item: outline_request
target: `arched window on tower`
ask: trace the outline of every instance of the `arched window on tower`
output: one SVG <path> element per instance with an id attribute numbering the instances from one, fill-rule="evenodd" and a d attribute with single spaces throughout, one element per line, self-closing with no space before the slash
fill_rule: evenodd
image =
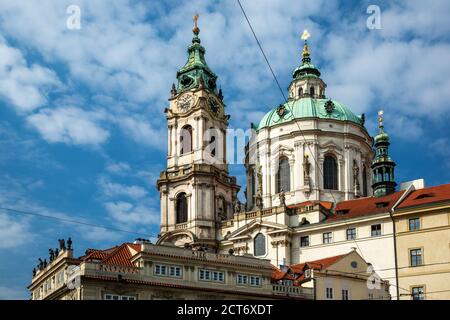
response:
<path id="1" fill-rule="evenodd" d="M 315 91 L 314 87 L 310 87 L 310 96 L 313 97 L 314 97 L 315 93 Z"/>
<path id="2" fill-rule="evenodd" d="M 187 222 L 188 214 L 188 210 L 186 193 L 183 192 L 178 195 L 176 199 L 176 223 L 182 223 Z"/>
<path id="3" fill-rule="evenodd" d="M 337 190 L 338 190 L 338 171 L 337 162 L 334 156 L 330 155 L 326 155 L 324 161 L 324 170 L 323 174 L 324 180 L 324 189 Z"/>
<path id="4" fill-rule="evenodd" d="M 298 91 L 298 94 L 300 98 L 303 97 L 303 89 L 301 86 Z"/>
<path id="5" fill-rule="evenodd" d="M 214 157 L 216 156 L 216 150 L 215 143 L 216 139 L 215 136 L 211 136 L 210 140 L 211 150 L 211 156 Z"/>
<path id="6" fill-rule="evenodd" d="M 183 154 L 188 153 L 192 151 L 192 128 L 190 125 L 186 125 L 181 129 L 180 142 L 180 154 Z"/>
<path id="7" fill-rule="evenodd" d="M 364 166 L 363 169 L 363 196 L 366 197 L 368 196 L 368 187 L 367 182 L 368 184 L 367 177 L 367 173 L 366 166 Z"/>
<path id="8" fill-rule="evenodd" d="M 289 192 L 290 190 L 290 168 L 288 158 L 282 157 L 279 162 L 278 171 L 276 177 L 276 193 L 285 192 Z"/>
<path id="9" fill-rule="evenodd" d="M 254 255 L 257 256 L 264 256 L 266 253 L 266 240 L 264 234 L 260 233 L 259 233 L 255 236 L 254 241 Z"/>

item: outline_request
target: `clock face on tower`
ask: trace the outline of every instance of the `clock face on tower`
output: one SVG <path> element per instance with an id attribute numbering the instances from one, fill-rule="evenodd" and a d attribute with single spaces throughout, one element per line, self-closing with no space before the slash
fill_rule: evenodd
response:
<path id="1" fill-rule="evenodd" d="M 191 107 L 192 105 L 193 99 L 191 95 L 185 94 L 180 97 L 177 102 L 178 109 L 183 112 L 187 112 Z"/>
<path id="2" fill-rule="evenodd" d="M 208 100 L 208 104 L 213 113 L 217 114 L 220 108 L 220 106 L 216 99 L 212 97 L 209 97 Z"/>

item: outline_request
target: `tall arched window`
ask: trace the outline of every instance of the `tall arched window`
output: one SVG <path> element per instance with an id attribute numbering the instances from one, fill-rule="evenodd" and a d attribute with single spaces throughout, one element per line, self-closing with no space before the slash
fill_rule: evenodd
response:
<path id="1" fill-rule="evenodd" d="M 313 97 L 314 97 L 315 93 L 314 87 L 310 87 L 310 96 Z"/>
<path id="2" fill-rule="evenodd" d="M 266 243 L 265 236 L 261 233 L 259 233 L 255 236 L 254 241 L 254 255 L 257 256 L 264 256 L 266 253 Z"/>
<path id="3" fill-rule="evenodd" d="M 216 156 L 216 150 L 215 143 L 216 139 L 215 136 L 211 136 L 210 140 L 211 150 L 211 156 L 214 157 Z"/>
<path id="4" fill-rule="evenodd" d="M 289 163 L 287 158 L 281 158 L 279 162 L 278 173 L 277 171 L 276 181 L 277 183 L 276 188 L 276 192 L 280 194 L 281 191 L 286 192 L 290 191 L 290 168 Z"/>
<path id="5" fill-rule="evenodd" d="M 176 201 L 176 223 L 182 223 L 187 222 L 188 214 L 188 210 L 186 194 L 183 192 L 178 195 Z"/>
<path id="6" fill-rule="evenodd" d="M 326 155 L 324 161 L 324 189 L 338 190 L 338 170 L 337 163 L 336 159 L 332 156 L 330 155 Z"/>
<path id="7" fill-rule="evenodd" d="M 363 196 L 366 197 L 367 197 L 368 193 L 367 176 L 367 171 L 365 165 L 363 168 Z"/>
<path id="8" fill-rule="evenodd" d="M 181 129 L 180 142 L 180 154 L 188 153 L 192 151 L 192 128 L 190 125 L 186 125 Z"/>
<path id="9" fill-rule="evenodd" d="M 299 97 L 303 97 L 303 89 L 304 88 L 300 87 L 298 92 L 299 96 Z"/>

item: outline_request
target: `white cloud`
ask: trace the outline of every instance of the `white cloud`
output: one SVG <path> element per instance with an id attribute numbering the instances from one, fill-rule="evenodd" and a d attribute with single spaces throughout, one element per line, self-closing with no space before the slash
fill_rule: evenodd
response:
<path id="1" fill-rule="evenodd" d="M 106 141 L 109 136 L 109 132 L 102 127 L 98 122 L 102 119 L 102 115 L 96 112 L 90 112 L 74 107 L 62 107 L 55 109 L 41 109 L 38 113 L 31 115 L 27 118 L 28 123 L 37 129 L 44 139 L 51 143 L 61 142 L 76 145 L 91 145 L 96 146 Z"/>
<path id="2" fill-rule="evenodd" d="M 107 165 L 105 169 L 109 172 L 112 173 L 117 174 L 121 174 L 127 172 L 129 172 L 131 168 L 130 167 L 127 163 L 119 162 L 115 162 Z"/>
<path id="3" fill-rule="evenodd" d="M 30 225 L 28 220 L 14 216 L 7 215 L 3 210 L 0 210 L 0 249 L 7 249 L 12 248 L 19 247 L 29 241 L 31 233 L 30 229 Z M 23 235 L 27 235 L 26 237 Z"/>
<path id="4" fill-rule="evenodd" d="M 7 100 L 14 107 L 21 112 L 30 111 L 47 103 L 47 99 L 46 95 L 49 89 L 54 88 L 60 84 L 57 75 L 52 71 L 37 64 L 28 65 L 21 51 L 16 48 L 10 47 L 0 35 L 0 96 Z"/>
<path id="5" fill-rule="evenodd" d="M 146 120 L 136 117 L 129 116 L 123 118 L 119 117 L 115 120 L 118 124 L 124 131 L 127 134 L 135 141 L 140 144 L 152 146 L 153 148 L 161 150 L 166 150 L 167 146 L 167 130 L 164 131 L 162 128 L 156 128 L 150 124 L 148 120 Z"/>
<path id="6" fill-rule="evenodd" d="M 105 178 L 99 178 L 98 184 L 100 188 L 103 195 L 110 198 L 125 196 L 135 200 L 145 197 L 148 193 L 144 188 L 136 185 L 125 185 L 117 183 L 113 183 Z"/>
<path id="7" fill-rule="evenodd" d="M 141 204 L 137 205 L 133 204 L 129 202 L 120 201 L 118 202 L 106 202 L 105 207 L 108 212 L 113 219 L 122 224 L 131 225 L 159 225 L 159 213 L 155 211 L 149 207 Z"/>

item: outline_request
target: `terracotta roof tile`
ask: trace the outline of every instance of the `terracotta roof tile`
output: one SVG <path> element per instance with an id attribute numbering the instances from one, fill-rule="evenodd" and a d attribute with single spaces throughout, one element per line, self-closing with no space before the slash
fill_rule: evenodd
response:
<path id="1" fill-rule="evenodd" d="M 405 191 L 404 190 L 382 197 L 370 197 L 362 198 L 340 202 L 336 206 L 335 210 L 335 214 L 327 219 L 327 221 L 333 221 L 337 220 L 353 218 L 368 215 L 389 212 L 394 204 L 398 201 Z"/>
<path id="2" fill-rule="evenodd" d="M 417 206 L 427 204 L 441 202 L 450 201 L 450 184 L 445 184 L 443 185 L 435 186 L 416 190 L 410 193 L 405 199 L 398 207 L 398 209 L 409 207 Z"/>
<path id="3" fill-rule="evenodd" d="M 303 274 L 303 270 L 305 266 L 307 266 L 312 269 L 316 269 L 320 270 L 328 267 L 343 257 L 349 254 L 349 253 L 345 254 L 344 254 L 325 258 L 313 261 L 292 265 L 289 267 L 296 273 Z"/>
<path id="4" fill-rule="evenodd" d="M 85 255 L 79 258 L 84 261 L 96 260 L 100 260 L 102 264 L 119 266 L 134 267 L 134 265 L 131 261 L 131 259 L 136 253 L 141 251 L 141 244 L 123 243 L 122 245 L 107 249 L 104 250 L 90 249 L 87 250 Z"/>
<path id="5" fill-rule="evenodd" d="M 318 203 L 320 203 L 321 206 L 328 210 L 329 210 L 332 208 L 333 204 L 333 202 L 323 201 L 305 201 L 297 204 L 289 205 L 288 204 L 288 208 L 295 209 L 293 208 L 298 208 L 310 205 L 314 205 Z"/>

